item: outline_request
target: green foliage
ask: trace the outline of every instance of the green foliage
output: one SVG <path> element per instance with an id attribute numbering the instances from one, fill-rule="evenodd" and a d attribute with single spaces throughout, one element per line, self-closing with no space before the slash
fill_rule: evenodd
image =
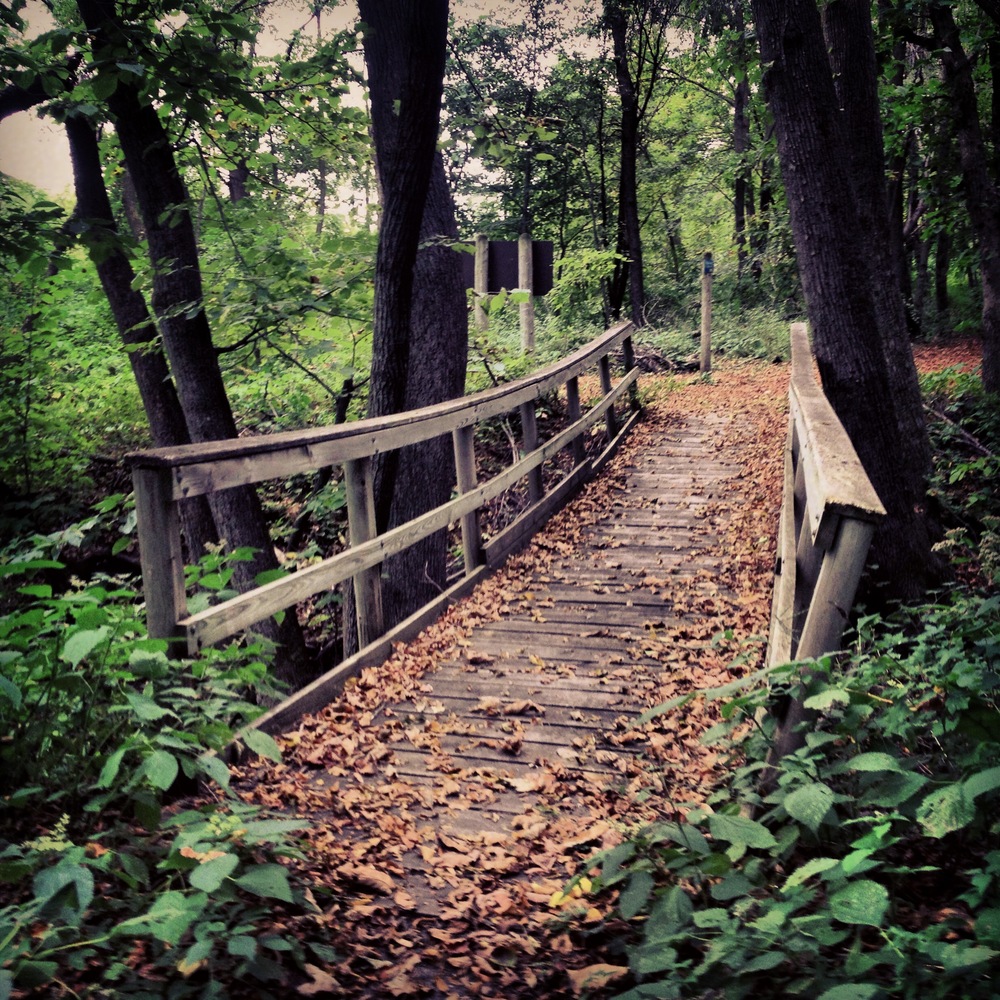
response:
<path id="1" fill-rule="evenodd" d="M 96 517 L 51 536 L 36 535 L 6 549 L 0 567 L 9 595 L 0 614 L 0 791 L 4 815 L 0 838 L 0 997 L 15 988 L 40 989 L 69 980 L 99 995 L 154 996 L 169 988 L 171 997 L 218 996 L 217 978 L 281 981 L 288 961 L 301 961 L 300 942 L 273 929 L 275 906 L 301 907 L 303 896 L 281 859 L 298 855 L 292 834 L 302 823 L 271 818 L 231 796 L 229 770 L 220 754 L 236 740 L 258 754 L 279 760 L 280 752 L 271 736 L 245 726 L 262 711 L 251 698 L 270 689 L 267 650 L 255 643 L 211 650 L 197 660 L 167 660 L 165 642 L 146 637 L 139 595 L 129 580 L 98 575 L 90 581 L 66 580 L 58 555 L 103 529 L 124 498 L 111 497 Z M 214 554 L 189 576 L 205 593 L 224 591 L 233 559 Z M 199 786 L 213 788 L 213 800 L 178 812 L 170 802 Z"/>
<path id="2" fill-rule="evenodd" d="M 1000 825 L 1000 677 L 994 669 L 1000 649 L 1000 598 L 956 590 L 932 603 L 860 622 L 855 654 L 842 663 L 810 663 L 807 679 L 794 664 L 774 670 L 770 683 L 806 684 L 807 705 L 823 713 L 810 727 L 804 748 L 781 762 L 775 790 L 762 800 L 756 790 L 769 742 L 771 719 L 748 726 L 769 698 L 767 687 L 752 687 L 724 705 L 725 724 L 714 734 L 735 761 L 730 781 L 681 823 L 660 823 L 590 860 L 587 867 L 599 870 L 598 889 L 618 890 L 618 913 L 635 931 L 625 947 L 636 984 L 620 998 L 703 996 L 706 989 L 721 989 L 727 998 L 804 995 L 826 997 L 993 997 L 1000 950 L 995 894 L 1000 858 L 994 847 Z"/>
<path id="3" fill-rule="evenodd" d="M 929 429 L 935 448 L 935 460 L 929 494 L 940 509 L 947 533 L 941 546 L 956 564 L 977 563 L 987 579 L 1000 580 L 1000 497 L 995 486 L 1000 472 L 1000 401 L 983 390 L 981 377 L 958 366 L 923 376 L 922 385 L 930 411 Z"/>

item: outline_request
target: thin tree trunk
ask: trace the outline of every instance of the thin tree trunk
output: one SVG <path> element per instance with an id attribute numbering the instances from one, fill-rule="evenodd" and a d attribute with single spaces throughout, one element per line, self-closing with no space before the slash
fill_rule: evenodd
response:
<path id="1" fill-rule="evenodd" d="M 606 16 L 613 43 L 615 68 L 621 106 L 621 136 L 619 190 L 619 227 L 618 248 L 628 259 L 627 273 L 631 320 L 638 327 L 643 326 L 645 309 L 643 259 L 637 189 L 637 162 L 639 135 L 639 100 L 629 64 L 626 14 L 616 6 Z"/>
<path id="2" fill-rule="evenodd" d="M 987 392 L 1000 392 L 1000 195 L 991 178 L 980 124 L 971 64 L 964 50 L 951 7 L 936 2 L 931 4 L 929 12 L 942 62 L 945 84 L 949 90 L 969 218 L 979 246 L 982 292 L 983 384 Z"/>
<path id="3" fill-rule="evenodd" d="M 120 247 L 119 236 L 104 181 L 97 139 L 89 120 L 71 114 L 64 122 L 69 141 L 77 202 L 76 213 L 107 233 L 107 241 L 89 249 L 127 354 L 140 394 L 154 446 L 186 445 L 191 439 L 154 323 L 141 293 L 134 288 L 135 273 L 130 262 Z M 190 561 L 196 561 L 204 551 L 206 543 L 218 541 L 218 537 L 209 507 L 202 496 L 184 502 L 181 506 L 182 523 Z"/>
<path id="4" fill-rule="evenodd" d="M 119 78 L 115 91 L 108 97 L 108 106 L 133 184 L 146 233 L 153 270 L 152 304 L 192 441 L 199 442 L 237 437 L 237 433 L 204 308 L 198 251 L 187 191 L 176 165 L 171 145 L 154 106 L 142 101 L 136 87 Z M 254 551 L 252 560 L 235 564 L 234 582 L 241 591 L 251 588 L 258 574 L 277 568 L 277 559 L 258 496 L 252 487 L 240 487 L 209 495 L 216 527 L 231 549 L 248 547 Z M 279 644 L 275 670 L 281 678 L 297 686 L 306 680 L 304 642 L 295 614 L 286 614 L 280 624 L 272 619 L 258 623 L 255 629 Z M 116 6 L 112 0 L 78 0 L 77 6 L 92 37 L 95 58 L 127 49 L 130 40 L 119 24 Z"/>

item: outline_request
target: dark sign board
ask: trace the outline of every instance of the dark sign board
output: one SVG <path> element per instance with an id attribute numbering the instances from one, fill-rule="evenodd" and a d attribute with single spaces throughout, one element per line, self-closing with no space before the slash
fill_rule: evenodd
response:
<path id="1" fill-rule="evenodd" d="M 489 241 L 488 294 L 495 294 L 504 289 L 511 290 L 520 287 L 518 277 L 518 241 Z M 532 242 L 533 268 L 533 293 L 538 297 L 552 290 L 554 253 L 552 241 L 537 240 Z M 475 258 L 473 254 L 463 254 L 463 266 L 466 288 L 474 288 Z"/>

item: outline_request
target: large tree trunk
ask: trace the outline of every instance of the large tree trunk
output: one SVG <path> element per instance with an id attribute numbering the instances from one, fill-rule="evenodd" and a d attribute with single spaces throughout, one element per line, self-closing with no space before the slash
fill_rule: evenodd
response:
<path id="1" fill-rule="evenodd" d="M 839 107 L 816 0 L 754 0 L 753 7 L 763 63 L 767 66 L 765 90 L 775 121 L 779 159 L 787 192 L 791 223 L 823 387 L 852 440 L 888 514 L 875 537 L 873 550 L 878 576 L 884 583 L 883 597 L 914 597 L 937 578 L 929 530 L 909 474 L 899 466 L 909 453 L 900 440 L 901 419 L 898 415 L 886 360 L 875 332 L 880 321 L 872 285 L 870 236 L 862 227 L 852 185 L 849 156 L 842 142 Z"/>
<path id="2" fill-rule="evenodd" d="M 160 447 L 190 443 L 189 431 L 152 318 L 149 314 L 144 297 L 134 286 L 135 273 L 130 262 L 120 246 L 118 233 L 102 172 L 97 139 L 89 120 L 70 114 L 64 123 L 69 141 L 77 201 L 76 214 L 87 221 L 89 227 L 99 227 L 108 238 L 98 246 L 92 243 L 88 247 L 121 337 L 139 390 L 154 446 Z M 210 509 L 202 496 L 186 501 L 180 508 L 189 560 L 196 561 L 204 551 L 206 543 L 218 540 Z"/>
<path id="3" fill-rule="evenodd" d="M 900 456 L 899 475 L 912 477 L 908 487 L 916 498 L 924 495 L 932 458 L 918 379 L 908 334 L 906 315 L 891 238 L 887 204 L 886 169 L 878 90 L 878 79 L 869 0 L 834 0 L 823 8 L 823 24 L 843 123 L 842 148 L 849 150 L 851 178 L 862 232 L 867 233 L 878 334 L 887 364 L 891 389 L 900 424 L 899 440 L 904 451 Z"/>
<path id="4" fill-rule="evenodd" d="M 361 0 L 358 9 L 367 28 L 364 41 L 365 60 L 368 68 L 372 123 L 381 196 L 379 242 L 376 259 L 372 365 L 368 415 L 377 416 L 401 412 L 406 406 L 407 368 L 410 356 L 410 326 L 415 263 L 437 139 L 443 84 L 447 22 L 447 0 L 392 0 L 388 2 Z M 398 459 L 394 457 L 382 464 L 382 484 L 376 504 L 377 523 L 387 525 Z"/>
<path id="5" fill-rule="evenodd" d="M 198 442 L 237 437 L 237 433 L 204 308 L 198 250 L 186 188 L 178 170 L 170 142 L 153 104 L 143 101 L 136 87 L 120 77 L 108 103 L 146 232 L 153 271 L 152 304 L 192 441 Z M 255 585 L 256 575 L 277 568 L 277 559 L 257 493 L 252 487 L 241 487 L 209 495 L 218 532 L 232 549 L 247 547 L 255 551 L 251 561 L 237 564 L 233 582 L 243 591 Z M 95 62 L 99 65 L 104 59 L 119 60 L 130 43 L 119 22 L 114 0 L 78 0 L 78 7 L 93 40 Z M 280 624 L 272 619 L 258 624 L 256 629 L 279 644 L 276 670 L 281 678 L 296 686 L 307 680 L 304 643 L 295 614 L 286 614 Z"/>
<path id="6" fill-rule="evenodd" d="M 424 213 L 421 242 L 415 265 L 410 358 L 406 390 L 407 410 L 456 398 L 464 393 L 467 362 L 468 316 L 460 256 L 451 246 L 459 237 L 442 159 L 437 153 Z M 398 525 L 448 501 L 454 482 L 452 441 L 449 435 L 406 449 L 401 453 L 387 527 Z M 448 541 L 444 530 L 386 562 L 383 583 L 384 614 L 388 628 L 439 594 L 446 584 Z"/>
<path id="7" fill-rule="evenodd" d="M 930 16 L 942 62 L 945 83 L 950 94 L 968 214 L 979 246 L 982 286 L 983 383 L 988 392 L 1000 392 L 1000 196 L 991 176 L 980 124 L 971 64 L 964 50 L 951 7 L 935 2 L 930 5 Z"/>
<path id="8" fill-rule="evenodd" d="M 460 258 L 451 246 L 458 237 L 443 161 L 436 151 L 445 58 L 448 0 L 395 0 L 391 3 L 361 0 L 358 7 L 367 28 L 364 45 L 371 97 L 377 171 L 381 193 L 381 219 L 376 267 L 370 416 L 386 415 L 456 397 L 464 391 L 468 321 Z M 448 500 L 453 485 L 451 440 L 447 437 L 409 448 L 377 462 L 375 482 L 376 521 L 379 531 L 401 524 Z M 441 592 L 446 581 L 447 536 L 443 531 L 385 563 L 383 570 L 383 611 L 388 628 Z M 355 649 L 354 621 L 349 614 L 345 622 L 345 653 Z"/>

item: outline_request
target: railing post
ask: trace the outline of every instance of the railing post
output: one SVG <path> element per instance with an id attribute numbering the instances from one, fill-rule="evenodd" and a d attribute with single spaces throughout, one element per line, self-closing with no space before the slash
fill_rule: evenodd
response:
<path id="1" fill-rule="evenodd" d="M 377 533 L 374 505 L 374 488 L 371 459 L 367 457 L 344 462 L 345 484 L 349 529 L 349 542 L 352 547 L 373 539 Z M 358 648 L 363 648 L 381 636 L 385 632 L 382 599 L 380 566 L 374 566 L 359 573 L 353 579 L 358 629 Z"/>
<path id="2" fill-rule="evenodd" d="M 574 376 L 567 381 L 566 385 L 568 418 L 572 424 L 581 419 L 582 415 L 578 377 Z M 574 464 L 578 465 L 586 459 L 586 446 L 581 432 L 574 437 L 572 443 L 572 449 Z"/>
<path id="3" fill-rule="evenodd" d="M 184 582 L 184 565 L 178 507 L 171 497 L 171 469 L 153 468 L 134 466 L 133 470 L 138 534 L 148 633 L 150 637 L 171 640 L 170 654 L 182 657 L 187 651 L 180 641 L 181 633 L 177 623 L 186 616 L 186 594 Z"/>
<path id="4" fill-rule="evenodd" d="M 706 251 L 703 258 L 703 264 L 701 280 L 701 317 L 700 340 L 700 373 L 707 375 L 711 373 L 711 336 L 712 314 L 712 284 L 714 268 L 713 256 L 711 252 Z"/>
<path id="5" fill-rule="evenodd" d="M 484 234 L 477 234 L 475 241 L 474 294 L 474 309 L 475 327 L 477 331 L 482 332 L 486 331 L 489 325 L 488 316 L 484 305 L 488 292 L 489 244 L 488 237 Z"/>
<path id="6" fill-rule="evenodd" d="M 535 450 L 538 446 L 537 422 L 535 405 L 535 401 L 529 401 L 520 405 L 520 413 L 522 428 L 522 436 L 523 448 L 526 455 Z M 538 502 L 543 497 L 543 482 L 542 469 L 540 465 L 534 468 L 529 472 L 527 477 L 529 496 L 532 503 Z"/>
<path id="7" fill-rule="evenodd" d="M 519 291 L 528 293 L 526 301 L 521 303 L 519 308 L 522 348 L 527 355 L 535 351 L 535 317 L 533 293 L 533 250 L 531 235 L 523 232 L 518 238 L 518 283 Z"/>
<path id="8" fill-rule="evenodd" d="M 612 391 L 611 364 L 610 355 L 603 355 L 599 361 L 600 380 L 603 394 L 606 398 Z M 609 440 L 613 440 L 618 432 L 618 423 L 613 403 L 606 411 L 606 423 Z"/>
<path id="9" fill-rule="evenodd" d="M 633 342 L 631 336 L 626 336 L 622 345 L 624 365 L 626 373 L 630 372 L 635 366 L 635 358 Z M 629 393 L 631 405 L 634 410 L 640 410 L 641 408 L 637 382 L 633 381 L 629 388 Z"/>
<path id="10" fill-rule="evenodd" d="M 466 425 L 453 430 L 453 442 L 455 458 L 457 486 L 460 495 L 476 488 L 477 482 L 474 442 L 474 425 Z M 468 576 L 484 562 L 482 538 L 479 523 L 478 509 L 462 516 L 461 525 L 465 571 Z"/>

